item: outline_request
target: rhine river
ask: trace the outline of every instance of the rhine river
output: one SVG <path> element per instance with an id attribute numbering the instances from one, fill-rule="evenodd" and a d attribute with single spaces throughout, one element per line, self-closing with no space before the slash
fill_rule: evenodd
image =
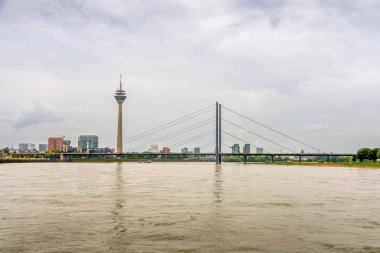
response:
<path id="1" fill-rule="evenodd" d="M 0 164 L 0 252 L 186 252 L 376 252 L 380 252 L 380 169 L 372 169 L 226 164 L 218 167 L 211 163 L 155 163 L 149 164 L 127 163 L 35 163 L 31 164 Z"/>

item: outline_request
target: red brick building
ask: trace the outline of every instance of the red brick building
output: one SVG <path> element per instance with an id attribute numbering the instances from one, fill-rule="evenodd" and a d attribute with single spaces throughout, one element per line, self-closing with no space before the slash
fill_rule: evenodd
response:
<path id="1" fill-rule="evenodd" d="M 63 150 L 63 138 L 61 137 L 50 137 L 48 140 L 48 151 L 52 151 L 56 150 L 61 151 Z"/>
<path id="2" fill-rule="evenodd" d="M 160 152 L 161 153 L 166 154 L 170 153 L 170 148 L 164 147 L 163 148 Z"/>

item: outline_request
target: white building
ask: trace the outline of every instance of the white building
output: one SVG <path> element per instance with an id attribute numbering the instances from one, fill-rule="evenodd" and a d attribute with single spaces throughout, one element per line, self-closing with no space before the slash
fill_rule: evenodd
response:
<path id="1" fill-rule="evenodd" d="M 158 145 L 156 144 L 152 144 L 150 150 L 149 148 L 149 152 L 154 153 L 158 153 L 159 151 Z"/>
<path id="2" fill-rule="evenodd" d="M 35 149 L 35 144 L 27 143 L 19 143 L 18 146 L 20 150 L 31 150 Z"/>
<path id="3" fill-rule="evenodd" d="M 259 154 L 263 154 L 264 153 L 264 149 L 262 148 L 258 148 L 260 147 L 256 148 L 256 153 Z"/>
<path id="4" fill-rule="evenodd" d="M 48 148 L 48 145 L 46 144 L 39 144 L 39 146 L 38 150 L 41 152 L 46 152 Z"/>

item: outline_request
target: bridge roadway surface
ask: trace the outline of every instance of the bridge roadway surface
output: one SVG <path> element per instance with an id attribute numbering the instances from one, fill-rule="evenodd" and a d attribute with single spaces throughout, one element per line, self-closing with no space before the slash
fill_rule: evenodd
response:
<path id="1" fill-rule="evenodd" d="M 139 158 L 146 157 L 168 156 L 192 156 L 199 157 L 210 156 L 214 156 L 217 154 L 209 152 L 211 153 L 188 154 L 178 153 L 120 153 L 60 153 L 52 154 L 52 157 L 67 161 L 72 158 L 87 157 L 96 157 L 102 159 L 106 157 L 119 157 L 138 156 Z M 222 162 L 222 157 L 225 156 L 225 157 L 238 156 L 243 157 L 245 163 L 247 161 L 247 157 L 252 156 L 263 156 L 270 157 L 273 163 L 275 157 L 298 157 L 299 162 L 301 162 L 303 157 L 326 157 L 327 162 L 330 162 L 330 157 L 353 157 L 357 154 L 347 153 L 265 153 L 261 154 L 255 153 L 219 153 L 218 156 L 217 163 Z M 11 156 L 16 157 L 23 158 L 27 157 L 31 158 L 44 157 L 44 154 L 28 153 L 24 154 L 20 153 L 18 154 L 14 154 Z"/>
<path id="2" fill-rule="evenodd" d="M 221 153 L 218 155 L 225 156 L 293 156 L 310 157 L 321 156 L 340 157 L 338 156 L 345 157 L 352 157 L 356 155 L 352 153 L 265 153 L 261 154 L 257 153 Z M 186 154 L 182 153 L 87 153 L 62 153 L 56 155 L 73 156 L 130 156 L 134 155 L 145 156 L 153 156 L 162 155 L 166 156 L 179 155 L 184 155 L 205 156 L 215 156 L 215 153 L 201 153 L 197 154 L 191 153 Z"/>
<path id="3" fill-rule="evenodd" d="M 245 163 L 247 160 L 247 156 L 263 156 L 270 157 L 273 163 L 275 157 L 298 157 L 299 162 L 301 162 L 303 157 L 326 157 L 327 162 L 330 162 L 330 157 L 354 157 L 356 154 L 344 153 L 266 153 L 262 154 L 252 153 L 222 153 L 218 155 L 217 163 L 222 163 L 222 156 L 238 156 L 243 157 Z M 163 156 L 194 156 L 198 157 L 207 156 L 215 156 L 215 153 L 204 153 L 194 154 L 172 153 L 165 154 L 163 153 L 92 153 L 88 154 L 74 153 L 62 153 L 56 155 L 60 157 L 60 160 L 69 160 L 74 157 L 100 157 L 101 160 L 105 157 L 114 156 L 119 157 L 124 156 L 128 157 L 129 156 L 136 156 L 142 157 L 146 156 L 150 157 Z"/>
<path id="4" fill-rule="evenodd" d="M 217 163 L 222 163 L 222 156 L 240 156 L 244 158 L 244 162 L 247 162 L 247 156 L 267 156 L 271 157 L 271 161 L 274 162 L 274 157 L 278 156 L 283 157 L 290 157 L 288 156 L 297 157 L 300 163 L 303 157 L 326 157 L 327 162 L 330 162 L 330 157 L 353 157 L 357 154 L 343 153 L 265 153 L 261 154 L 255 153 L 219 153 L 218 156 Z M 62 153 L 58 154 L 61 160 L 70 160 L 71 157 L 76 157 L 80 156 L 93 157 L 97 156 L 102 158 L 106 156 L 114 156 L 118 157 L 123 156 L 136 156 L 136 155 L 140 157 L 145 156 L 152 156 L 152 157 L 161 155 L 164 156 L 171 156 L 188 155 L 200 157 L 203 156 L 215 156 L 215 153 L 204 153 L 194 154 L 172 153 L 166 153 L 168 154 L 160 153 L 92 153 L 88 154 L 74 153 Z"/>

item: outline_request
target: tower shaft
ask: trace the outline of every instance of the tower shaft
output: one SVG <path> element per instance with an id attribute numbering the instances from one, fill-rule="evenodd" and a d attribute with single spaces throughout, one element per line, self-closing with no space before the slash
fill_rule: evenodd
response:
<path id="1" fill-rule="evenodd" d="M 118 118 L 117 137 L 117 147 L 116 152 L 118 153 L 122 153 L 123 151 L 123 147 L 122 126 L 123 128 L 122 119 L 122 105 L 126 98 L 126 92 L 122 88 L 121 75 L 120 78 L 120 84 L 119 89 L 116 90 L 115 96 L 114 96 L 118 104 Z"/>
<path id="2" fill-rule="evenodd" d="M 117 139 L 117 153 L 121 153 L 123 152 L 123 148 L 122 125 L 122 106 L 123 102 L 122 101 L 118 101 L 118 122 Z"/>

